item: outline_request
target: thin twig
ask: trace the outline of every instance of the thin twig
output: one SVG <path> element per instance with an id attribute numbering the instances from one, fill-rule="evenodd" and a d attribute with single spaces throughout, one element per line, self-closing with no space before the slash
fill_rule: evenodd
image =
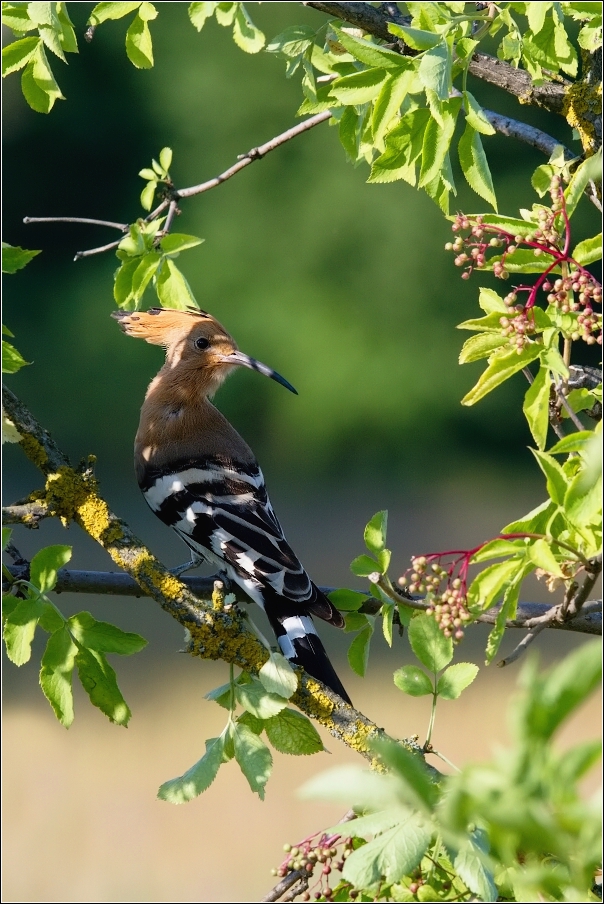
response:
<path id="1" fill-rule="evenodd" d="M 105 245 L 82 251 L 77 252 L 74 257 L 74 261 L 87 257 L 102 253 L 106 251 L 111 250 L 119 245 L 122 240 L 121 239 Z"/>
<path id="2" fill-rule="evenodd" d="M 291 872 L 282 879 L 262 900 L 262 904 L 266 904 L 266 902 L 276 902 L 293 886 L 299 881 L 306 877 L 305 871 L 300 870 L 296 870 Z"/>
<path id="3" fill-rule="evenodd" d="M 179 211 L 177 201 L 172 199 L 169 204 L 168 213 L 161 234 L 164 235 L 168 234 L 171 228 L 173 220 Z"/>
<path id="4" fill-rule="evenodd" d="M 483 112 L 495 130 L 502 135 L 516 139 L 537 149 L 549 157 L 557 147 L 562 146 L 565 159 L 570 161 L 575 156 L 570 149 L 561 145 L 561 142 L 543 131 L 525 123 L 497 113 L 484 108 Z"/>
<path id="5" fill-rule="evenodd" d="M 191 197 L 216 187 L 229 179 L 247 166 L 293 138 L 326 121 L 331 117 L 330 111 L 324 111 L 287 130 L 259 147 L 253 148 L 238 158 L 238 162 L 219 175 L 201 184 L 184 189 L 174 190 L 173 198 L 179 199 Z"/>
<path id="6" fill-rule="evenodd" d="M 529 630 L 529 631 L 508 657 L 497 662 L 497 667 L 504 667 L 515 661 L 525 652 L 528 647 L 547 626 L 544 622 L 543 624 L 539 624 Z"/>
<path id="7" fill-rule="evenodd" d="M 13 524 L 20 523 L 31 529 L 37 529 L 39 525 L 39 521 L 51 515 L 48 505 L 39 501 L 29 503 L 9 505 L 2 508 L 2 520 L 4 524 Z"/>
<path id="8" fill-rule="evenodd" d="M 22 219 L 24 224 L 44 223 L 65 222 L 103 226 L 117 229 L 123 232 L 128 231 L 128 224 L 117 223 L 112 221 L 107 221 L 98 219 L 68 216 L 64 217 L 29 217 L 27 216 Z"/>
<path id="9" fill-rule="evenodd" d="M 564 394 L 562 380 L 559 384 L 554 381 L 554 385 L 557 397 L 560 403 L 567 413 L 570 419 L 577 428 L 578 431 L 584 431 L 585 427 L 580 420 L 570 405 Z"/>

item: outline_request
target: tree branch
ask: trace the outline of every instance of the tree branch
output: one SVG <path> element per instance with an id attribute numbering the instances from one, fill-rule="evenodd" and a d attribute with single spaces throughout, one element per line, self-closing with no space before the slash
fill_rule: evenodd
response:
<path id="1" fill-rule="evenodd" d="M 31 529 L 37 529 L 41 520 L 52 515 L 44 501 L 35 500 L 37 501 L 20 504 L 15 504 L 8 506 L 2 507 L 2 518 L 3 524 L 15 524 L 19 523 Z"/>
<path id="2" fill-rule="evenodd" d="M 46 476 L 46 502 L 50 511 L 67 525 L 72 519 L 105 549 L 115 563 L 136 581 L 142 593 L 151 597 L 186 629 L 187 653 L 210 659 L 220 659 L 256 674 L 268 658 L 268 652 L 248 627 L 245 619 L 235 606 L 221 604 L 216 592 L 211 601 L 198 599 L 185 584 L 169 572 L 136 537 L 126 523 L 112 512 L 99 494 L 97 483 L 89 468 L 82 473 L 71 468 L 66 457 L 29 411 L 10 390 L 3 386 L 3 405 L 20 435 L 20 443 L 26 455 Z M 375 760 L 370 748 L 371 741 L 385 734 L 377 725 L 299 668 L 299 686 L 291 701 L 305 713 L 320 722 L 335 737 L 370 761 Z"/>
<path id="3" fill-rule="evenodd" d="M 544 108 L 553 113 L 563 114 L 567 100 L 567 90 L 572 84 L 561 77 L 556 81 L 548 81 L 538 86 L 533 85 L 530 74 L 524 70 L 515 68 L 511 65 L 487 54 L 475 53 L 469 65 L 469 71 L 473 76 L 497 86 L 520 99 L 524 103 Z M 400 24 L 409 24 L 410 19 L 399 14 L 397 5 L 392 3 L 383 3 L 377 8 L 361 2 L 316 2 L 303 2 L 303 5 L 345 21 L 382 40 L 394 45 L 393 49 L 398 50 L 405 55 L 413 55 L 417 53 L 397 39 L 389 32 L 387 26 L 388 22 L 396 22 Z"/>
<path id="4" fill-rule="evenodd" d="M 70 216 L 62 217 L 31 217 L 27 216 L 22 219 L 24 224 L 44 223 L 67 222 L 103 226 L 117 229 L 125 233 L 128 231 L 128 224 L 124 224 L 92 218 L 74 217 Z"/>

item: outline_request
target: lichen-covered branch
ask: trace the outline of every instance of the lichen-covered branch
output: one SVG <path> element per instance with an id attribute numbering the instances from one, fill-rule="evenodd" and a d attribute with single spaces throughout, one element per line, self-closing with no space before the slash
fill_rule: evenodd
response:
<path id="1" fill-rule="evenodd" d="M 235 606 L 220 606 L 197 598 L 185 584 L 169 572 L 136 537 L 126 523 L 111 511 L 99 492 L 97 482 L 89 467 L 80 471 L 74 470 L 55 442 L 11 391 L 3 386 L 3 402 L 6 412 L 20 435 L 20 444 L 27 456 L 46 476 L 45 499 L 49 512 L 67 524 L 72 520 L 102 546 L 117 565 L 135 580 L 143 593 L 151 597 L 187 630 L 187 652 L 204 658 L 220 659 L 256 674 L 269 656 L 267 651 L 247 626 L 245 619 Z M 324 725 L 332 735 L 372 762 L 370 741 L 383 733 L 374 723 L 300 669 L 298 690 L 292 700 L 304 712 Z"/>
<path id="2" fill-rule="evenodd" d="M 43 500 L 37 500 L 20 503 L 2 507 L 2 520 L 3 524 L 22 524 L 31 529 L 35 529 L 39 527 L 39 522 L 51 514 L 47 506 Z"/>

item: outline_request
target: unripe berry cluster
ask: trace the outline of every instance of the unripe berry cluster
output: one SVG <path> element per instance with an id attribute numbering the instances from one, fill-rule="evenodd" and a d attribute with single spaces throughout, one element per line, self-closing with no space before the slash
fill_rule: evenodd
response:
<path id="1" fill-rule="evenodd" d="M 433 616 L 445 636 L 451 638 L 457 643 L 464 638 L 464 627 L 472 618 L 467 608 L 467 586 L 465 578 L 456 573 L 456 567 L 459 563 L 459 558 L 445 568 L 440 561 L 444 554 L 413 557 L 411 566 L 403 576 L 398 579 L 398 585 L 412 593 L 428 593 L 432 596 L 426 613 Z"/>
<path id="2" fill-rule="evenodd" d="M 296 846 L 284 845 L 284 850 L 287 855 L 279 867 L 271 871 L 274 876 L 283 878 L 293 871 L 300 872 L 307 875 L 308 883 L 313 877 L 318 866 L 320 868 L 315 890 L 312 894 L 312 898 L 319 901 L 322 897 L 329 901 L 335 892 L 329 883 L 329 877 L 334 871 L 341 872 L 344 866 L 344 862 L 353 850 L 351 838 L 342 838 L 338 835 L 329 837 L 322 835 L 317 842 L 313 842 L 313 836 L 301 842 Z M 307 890 L 299 896 L 302 901 L 311 901 L 311 892 Z M 352 900 L 359 895 L 354 889 L 349 889 L 348 895 Z"/>
<path id="3" fill-rule="evenodd" d="M 481 216 L 474 217 L 458 214 L 452 226 L 453 232 L 460 233 L 469 230 L 467 235 L 458 234 L 453 241 L 446 244 L 444 249 L 456 252 L 455 265 L 464 269 L 461 278 L 468 279 L 475 268 L 490 269 L 497 278 L 507 279 L 506 259 L 521 246 L 532 250 L 535 257 L 545 256 L 542 272 L 533 286 L 519 285 L 504 298 L 511 314 L 500 317 L 502 333 L 519 354 L 530 340 L 530 336 L 535 330 L 534 319 L 530 312 L 536 302 L 538 290 L 543 289 L 547 294 L 547 302 L 554 305 L 562 312 L 576 314 L 574 329 L 567 334 L 573 340 L 581 339 L 590 345 L 602 343 L 602 315 L 594 311 L 594 304 L 602 305 L 601 283 L 570 256 L 570 228 L 561 178 L 555 174 L 550 183 L 551 206 L 538 208 L 535 229 L 526 233 L 514 235 L 495 225 L 486 224 Z M 487 250 L 501 248 L 496 260 L 487 260 Z M 555 268 L 564 275 L 552 283 L 548 277 Z M 518 299 L 518 292 L 528 293 L 523 305 Z"/>

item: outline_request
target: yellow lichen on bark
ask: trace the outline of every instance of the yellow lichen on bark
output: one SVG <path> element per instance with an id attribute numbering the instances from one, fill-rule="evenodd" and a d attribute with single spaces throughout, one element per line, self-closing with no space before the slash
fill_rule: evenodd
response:
<path id="1" fill-rule="evenodd" d="M 583 81 L 579 81 L 568 87 L 563 113 L 569 125 L 578 132 L 586 156 L 590 156 L 597 151 L 597 138 L 593 121 L 601 110 L 602 84 L 590 85 Z"/>

